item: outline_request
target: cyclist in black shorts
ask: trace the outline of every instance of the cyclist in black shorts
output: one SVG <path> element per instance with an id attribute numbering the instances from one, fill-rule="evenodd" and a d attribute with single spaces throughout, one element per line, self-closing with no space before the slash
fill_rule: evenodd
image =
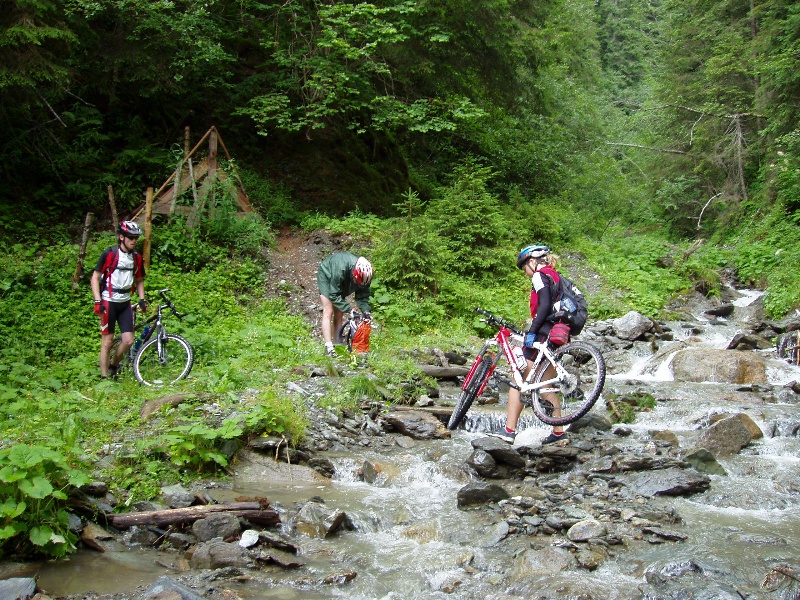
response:
<path id="1" fill-rule="evenodd" d="M 109 248 L 101 254 L 92 276 L 91 285 L 94 298 L 94 312 L 100 316 L 101 347 L 100 352 L 100 364 L 101 378 L 115 375 L 120 362 L 133 343 L 133 308 L 131 304 L 131 292 L 134 287 L 140 300 L 138 307 L 144 312 L 147 306 L 143 282 L 145 275 L 142 256 L 135 250 L 137 240 L 142 232 L 138 224 L 133 221 L 122 221 L 118 229 L 118 246 Z M 113 344 L 116 324 L 120 327 L 121 341 L 113 357 L 109 355 Z"/>

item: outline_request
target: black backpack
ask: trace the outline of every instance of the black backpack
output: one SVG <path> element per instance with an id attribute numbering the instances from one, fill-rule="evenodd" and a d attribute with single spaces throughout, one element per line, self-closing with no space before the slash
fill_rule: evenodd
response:
<path id="1" fill-rule="evenodd" d="M 552 315 L 553 320 L 563 322 L 570 326 L 570 336 L 577 336 L 582 330 L 588 318 L 588 311 L 585 297 L 575 283 L 563 275 L 560 275 L 560 281 L 555 287 L 555 301 L 560 303 L 560 309 Z"/>

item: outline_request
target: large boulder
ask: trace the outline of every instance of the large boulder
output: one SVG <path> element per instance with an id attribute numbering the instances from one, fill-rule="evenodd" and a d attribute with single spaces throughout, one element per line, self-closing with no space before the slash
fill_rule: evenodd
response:
<path id="1" fill-rule="evenodd" d="M 741 449 L 749 445 L 752 440 L 763 437 L 763 433 L 746 414 L 738 414 L 721 419 L 700 434 L 695 444 L 696 448 L 704 448 L 710 452 L 716 457 L 727 456 L 738 453 Z"/>
<path id="2" fill-rule="evenodd" d="M 620 339 L 629 340 L 635 340 L 641 337 L 645 333 L 653 328 L 653 323 L 650 319 L 635 311 L 629 311 L 625 316 L 612 320 L 612 325 L 616 334 Z"/>
<path id="3" fill-rule="evenodd" d="M 742 384 L 767 382 L 766 367 L 763 358 L 752 352 L 728 350 L 690 348 L 677 352 L 671 364 L 673 376 L 676 381 L 729 383 Z"/>

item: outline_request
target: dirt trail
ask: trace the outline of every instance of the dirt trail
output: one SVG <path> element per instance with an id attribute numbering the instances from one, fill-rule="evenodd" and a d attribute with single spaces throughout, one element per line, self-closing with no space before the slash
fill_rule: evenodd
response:
<path id="1" fill-rule="evenodd" d="M 267 270 L 268 277 L 267 290 L 268 297 L 285 300 L 287 311 L 291 314 L 300 315 L 313 326 L 313 335 L 320 337 L 319 325 L 321 316 L 321 308 L 316 279 L 319 263 L 332 253 L 348 249 L 351 239 L 331 235 L 324 231 L 305 232 L 287 228 L 279 231 L 276 236 L 276 246 L 268 251 L 269 266 Z"/>

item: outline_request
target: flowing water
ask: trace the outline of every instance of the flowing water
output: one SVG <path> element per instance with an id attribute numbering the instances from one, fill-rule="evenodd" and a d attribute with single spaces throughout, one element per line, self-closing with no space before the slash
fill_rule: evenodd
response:
<path id="1" fill-rule="evenodd" d="M 212 496 L 221 501 L 236 495 L 264 495 L 287 509 L 316 495 L 324 499 L 326 505 L 346 512 L 354 527 L 325 540 L 304 540 L 298 559 L 306 564 L 300 570 L 260 570 L 252 581 L 222 583 L 246 600 L 339 598 L 362 599 L 458 598 L 467 599 L 545 597 L 642 598 L 646 587 L 644 573 L 650 565 L 697 560 L 737 582 L 746 582 L 753 593 L 774 563 L 800 564 L 800 438 L 792 431 L 759 440 L 737 455 L 719 460 L 729 476 L 713 476 L 710 491 L 689 497 L 656 499 L 666 509 L 672 506 L 683 519 L 689 538 L 684 542 L 637 547 L 636 553 L 621 551 L 594 571 L 567 572 L 542 579 L 513 578 L 515 559 L 498 540 L 504 536 L 498 511 L 457 509 L 456 492 L 473 478 L 463 465 L 472 450 L 470 441 L 505 421 L 504 404 L 472 408 L 465 428 L 454 432 L 452 439 L 418 442 L 415 447 L 377 453 L 366 448 L 357 455 L 330 456 L 337 468 L 332 482 L 323 485 L 269 484 L 269 488 L 243 484 L 234 491 L 211 490 Z M 781 432 L 781 423 L 796 419 L 798 404 L 766 403 L 732 385 L 673 382 L 664 364 L 652 365 L 646 343 L 633 349 L 641 355 L 629 372 L 608 377 L 607 389 L 645 390 L 660 400 L 656 409 L 640 414 L 631 426 L 634 436 L 648 436 L 652 430 L 671 429 L 681 440 L 691 435 L 712 413 L 746 411 L 763 430 Z M 80 553 L 69 561 L 42 568 L 40 585 L 55 595 L 130 590 L 163 574 L 180 575 L 157 565 L 158 552 Z M 800 380 L 800 370 L 775 359 L 773 353 L 764 351 L 772 384 Z M 738 330 L 735 323 L 709 326 L 701 338 L 709 347 L 724 348 Z M 525 411 L 516 444 L 535 444 L 550 431 Z M 359 480 L 358 473 L 365 459 L 377 465 L 382 476 L 372 484 Z M 355 570 L 357 577 L 342 587 L 316 583 L 326 576 Z M 443 397 L 453 399 L 460 390 L 442 388 Z M 676 339 L 690 334 L 673 323 Z"/>

